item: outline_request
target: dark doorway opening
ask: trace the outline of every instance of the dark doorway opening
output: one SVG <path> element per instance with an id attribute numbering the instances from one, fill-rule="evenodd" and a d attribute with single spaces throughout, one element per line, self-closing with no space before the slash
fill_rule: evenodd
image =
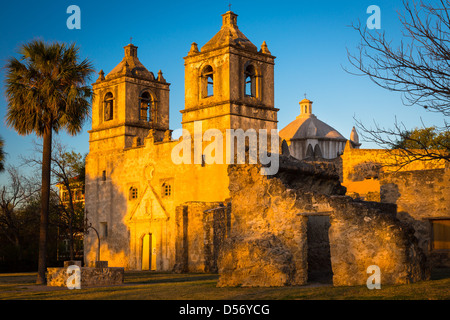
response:
<path id="1" fill-rule="evenodd" d="M 332 279 L 333 275 L 332 271 L 331 262 L 330 245 L 328 233 L 330 226 L 330 217 L 326 215 L 319 216 L 308 216 L 307 234 L 308 254 L 308 282 L 311 283 L 332 284 Z"/>

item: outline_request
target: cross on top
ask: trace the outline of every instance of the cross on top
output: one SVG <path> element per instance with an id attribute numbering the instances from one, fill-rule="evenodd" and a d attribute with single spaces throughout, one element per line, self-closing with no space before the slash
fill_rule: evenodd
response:
<path id="1" fill-rule="evenodd" d="M 230 2 L 228 6 L 229 7 L 229 11 L 231 11 L 231 6 L 232 6 Z"/>
<path id="2" fill-rule="evenodd" d="M 307 94 L 306 93 L 304 94 L 305 100 L 307 98 Z"/>
<path id="3" fill-rule="evenodd" d="M 130 37 L 130 44 L 132 44 L 132 37 Z"/>

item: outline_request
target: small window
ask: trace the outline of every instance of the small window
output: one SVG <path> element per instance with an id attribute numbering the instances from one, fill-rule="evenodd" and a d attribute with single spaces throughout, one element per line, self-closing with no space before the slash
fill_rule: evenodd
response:
<path id="1" fill-rule="evenodd" d="M 132 200 L 137 199 L 138 197 L 138 189 L 135 187 L 131 187 L 129 193 L 129 199 Z"/>
<path id="2" fill-rule="evenodd" d="M 440 220 L 431 220 L 432 226 L 432 250 L 441 250 L 450 251 L 450 219 L 444 219 Z"/>
<path id="3" fill-rule="evenodd" d="M 103 170 L 102 175 L 102 181 L 106 181 L 106 172 L 107 171 Z"/>
<path id="4" fill-rule="evenodd" d="M 214 79 L 213 70 L 211 66 L 207 66 L 203 69 L 201 77 L 202 85 L 202 97 L 204 98 L 209 97 L 214 95 Z"/>
<path id="5" fill-rule="evenodd" d="M 101 238 L 105 238 L 109 235 L 108 234 L 107 222 L 100 222 L 100 236 Z"/>
<path id="6" fill-rule="evenodd" d="M 210 97 L 208 96 L 213 96 L 214 94 L 214 88 L 213 75 L 212 75 L 207 78 L 208 83 L 207 81 L 207 96 Z"/>
<path id="7" fill-rule="evenodd" d="M 110 92 L 109 92 L 105 95 L 104 104 L 104 119 L 105 121 L 109 121 L 113 119 L 113 103 L 114 99 L 113 98 L 113 94 Z"/>
<path id="8" fill-rule="evenodd" d="M 162 186 L 162 195 L 163 197 L 167 197 L 171 196 L 172 192 L 172 188 L 170 184 L 168 183 L 164 183 Z"/>
<path id="9" fill-rule="evenodd" d="M 151 122 L 152 120 L 152 111 L 153 101 L 151 96 L 149 92 L 145 92 L 141 95 L 140 100 L 140 120 L 148 121 Z"/>
<path id="10" fill-rule="evenodd" d="M 255 69 L 252 65 L 248 65 L 245 70 L 245 95 L 251 97 L 256 97 L 256 74 Z"/>
<path id="11" fill-rule="evenodd" d="M 250 76 L 247 76 L 245 82 L 245 95 L 248 96 L 253 96 L 252 91 L 252 80 Z"/>

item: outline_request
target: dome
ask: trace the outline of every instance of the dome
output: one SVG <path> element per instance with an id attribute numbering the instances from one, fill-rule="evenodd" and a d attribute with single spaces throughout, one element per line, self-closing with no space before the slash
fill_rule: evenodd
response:
<path id="1" fill-rule="evenodd" d="M 288 142 L 292 140 L 315 139 L 321 139 L 345 141 L 347 140 L 336 130 L 327 124 L 318 119 L 312 112 L 312 106 L 313 102 L 306 98 L 299 102 L 301 113 L 298 117 L 279 132 L 280 137 Z"/>
<path id="2" fill-rule="evenodd" d="M 339 132 L 327 124 L 320 120 L 313 114 L 310 114 L 305 116 L 301 115 L 295 120 L 289 124 L 279 132 L 280 137 L 284 140 L 289 141 L 293 140 L 312 139 L 330 139 L 346 141 L 347 139 L 342 136 Z"/>
<path id="3" fill-rule="evenodd" d="M 300 100 L 300 104 L 308 103 L 312 103 L 313 102 L 308 99 L 307 98 L 303 99 L 301 102 Z"/>

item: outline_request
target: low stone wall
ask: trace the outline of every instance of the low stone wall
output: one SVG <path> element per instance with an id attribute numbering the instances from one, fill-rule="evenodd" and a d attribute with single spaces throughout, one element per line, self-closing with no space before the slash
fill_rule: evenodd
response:
<path id="1" fill-rule="evenodd" d="M 81 273 L 81 288 L 99 286 L 106 286 L 123 284 L 124 278 L 124 268 L 114 267 L 100 268 L 80 267 Z M 67 274 L 67 268 L 47 268 L 47 286 L 66 287 L 67 285 L 67 279 L 70 277 L 71 273 Z"/>

